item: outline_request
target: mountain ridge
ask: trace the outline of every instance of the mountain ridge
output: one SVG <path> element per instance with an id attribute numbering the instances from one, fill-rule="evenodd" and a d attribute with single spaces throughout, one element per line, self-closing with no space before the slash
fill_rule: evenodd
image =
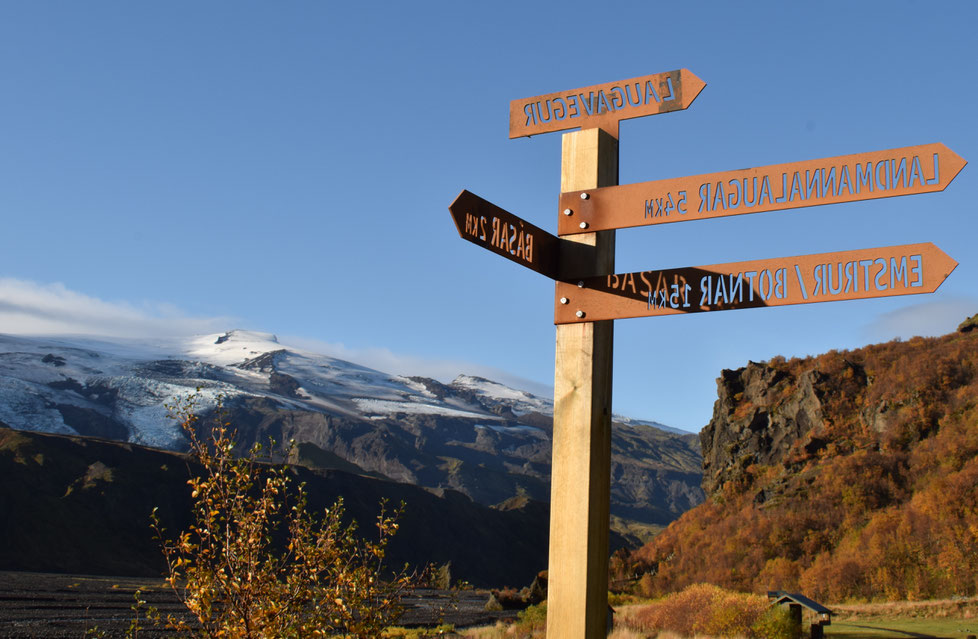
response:
<path id="1" fill-rule="evenodd" d="M 30 338 L 0 335 L 0 422 L 16 428 L 69 435 L 76 434 L 108 438 L 167 450 L 186 451 L 186 442 L 176 422 L 167 418 L 167 406 L 193 396 L 195 411 L 206 417 L 221 410 L 238 431 L 241 448 L 271 439 L 279 443 L 273 454 L 284 460 L 289 440 L 301 444 L 291 462 L 340 469 L 418 485 L 434 491 L 456 490 L 488 506 L 522 495 L 548 502 L 553 401 L 476 376 L 461 375 L 448 384 L 429 378 L 391 375 L 341 359 L 283 345 L 273 333 L 232 331 L 184 340 L 136 341 L 65 337 Z M 619 418 L 614 425 L 613 471 L 619 480 L 611 500 L 614 515 L 651 526 L 662 526 L 702 499 L 698 439 L 648 421 Z"/>

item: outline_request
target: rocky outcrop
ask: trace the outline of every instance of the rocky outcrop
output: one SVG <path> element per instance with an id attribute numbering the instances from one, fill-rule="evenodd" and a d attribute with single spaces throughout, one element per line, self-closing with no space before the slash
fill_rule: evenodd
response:
<path id="1" fill-rule="evenodd" d="M 977 314 L 970 317 L 959 325 L 957 329 L 958 332 L 966 333 L 976 329 L 978 329 L 978 314 Z"/>
<path id="2" fill-rule="evenodd" d="M 711 421 L 700 433 L 703 462 L 703 490 L 710 495 L 728 482 L 739 480 L 751 464 L 772 464 L 784 462 L 793 445 L 801 439 L 807 447 L 819 447 L 825 444 L 817 438 L 823 424 L 821 399 L 825 380 L 817 370 L 809 370 L 798 379 L 784 371 L 767 365 L 750 362 L 746 367 L 735 370 L 723 370 L 717 381 L 718 395 Z"/>

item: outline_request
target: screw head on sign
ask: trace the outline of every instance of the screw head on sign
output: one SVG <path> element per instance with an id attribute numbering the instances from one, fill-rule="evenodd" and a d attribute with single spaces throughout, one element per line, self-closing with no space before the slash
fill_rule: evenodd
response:
<path id="1" fill-rule="evenodd" d="M 570 209 L 568 208 L 564 210 L 563 213 L 565 216 L 569 216 L 572 215 L 573 211 Z"/>
<path id="2" fill-rule="evenodd" d="M 568 304 L 569 303 L 569 299 L 565 297 L 561 297 L 563 298 L 560 298 L 560 303 L 564 305 Z"/>
<path id="3" fill-rule="evenodd" d="M 576 317 L 581 318 L 583 318 L 585 315 L 584 311 L 580 310 L 576 311 Z"/>
<path id="4" fill-rule="evenodd" d="M 588 223 L 586 222 L 581 222 L 579 226 L 580 226 L 581 229 L 587 229 L 588 227 Z"/>
<path id="5" fill-rule="evenodd" d="M 580 197 L 582 200 L 586 200 L 589 199 L 589 194 L 587 193 L 582 193 L 581 192 Z"/>

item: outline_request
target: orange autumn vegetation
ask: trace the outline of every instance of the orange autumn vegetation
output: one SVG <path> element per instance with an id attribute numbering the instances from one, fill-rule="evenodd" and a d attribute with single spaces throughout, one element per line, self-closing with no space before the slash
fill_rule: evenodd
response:
<path id="1" fill-rule="evenodd" d="M 802 359 L 776 358 L 766 364 L 786 373 L 784 393 L 774 393 L 768 411 L 773 413 L 803 374 L 815 368 L 824 382 L 819 397 L 823 421 L 798 440 L 780 462 L 767 465 L 749 464 L 735 480 L 728 481 L 698 507 L 688 512 L 647 545 L 616 565 L 621 577 L 637 577 L 636 588 L 649 596 L 679 591 L 700 581 L 739 591 L 798 590 L 823 601 L 919 599 L 978 594 L 978 330 L 935 338 L 916 338 Z"/>
<path id="2" fill-rule="evenodd" d="M 742 637 L 746 639 L 797 639 L 800 629 L 791 620 L 786 608 L 778 606 L 772 607 L 768 599 L 762 596 L 732 592 L 707 584 L 696 584 L 676 593 L 637 607 L 621 618 L 621 626 L 641 632 L 643 636 L 665 633 L 672 633 L 681 637 Z"/>

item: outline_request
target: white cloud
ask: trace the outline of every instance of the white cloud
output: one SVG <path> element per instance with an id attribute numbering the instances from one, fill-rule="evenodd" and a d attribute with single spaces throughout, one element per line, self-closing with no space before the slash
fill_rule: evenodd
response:
<path id="1" fill-rule="evenodd" d="M 898 337 L 906 339 L 916 336 L 938 336 L 955 331 L 959 324 L 978 311 L 978 300 L 971 298 L 951 298 L 939 301 L 920 303 L 904 307 L 881 315 L 864 328 L 870 338 L 876 341 L 885 341 Z"/>
<path id="2" fill-rule="evenodd" d="M 171 305 L 147 303 L 138 306 L 125 302 L 109 302 L 69 290 L 62 283 L 44 284 L 11 278 L 0 278 L 0 332 L 25 335 L 62 335 L 77 334 L 126 338 L 186 335 L 221 331 L 237 322 L 229 318 L 205 318 L 189 317 Z"/>

